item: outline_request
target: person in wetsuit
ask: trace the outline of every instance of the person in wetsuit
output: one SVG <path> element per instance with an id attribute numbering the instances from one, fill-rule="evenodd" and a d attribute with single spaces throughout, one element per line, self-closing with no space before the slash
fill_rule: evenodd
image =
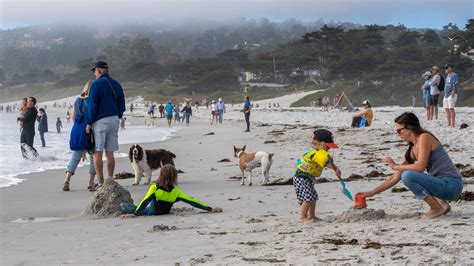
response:
<path id="1" fill-rule="evenodd" d="M 222 209 L 217 207 L 210 207 L 209 205 L 189 196 L 176 186 L 178 173 L 175 167 L 171 165 L 166 165 L 161 168 L 159 177 L 156 183 L 151 185 L 147 193 L 138 206 L 130 203 L 120 203 L 121 210 L 125 213 L 121 218 L 128 218 L 136 216 L 148 216 L 169 214 L 170 211 L 174 203 L 181 201 L 189 204 L 194 207 L 207 211 L 215 213 L 216 212 L 222 212 Z"/>
<path id="2" fill-rule="evenodd" d="M 23 117 L 17 119 L 22 122 L 22 129 L 20 138 L 22 154 L 23 158 L 27 159 L 28 157 L 27 152 L 23 144 L 28 145 L 33 151 L 36 157 L 37 156 L 37 152 L 33 147 L 35 132 L 35 124 L 37 117 L 38 112 L 35 106 L 37 101 L 34 97 L 29 97 L 27 101 L 27 110 Z"/>

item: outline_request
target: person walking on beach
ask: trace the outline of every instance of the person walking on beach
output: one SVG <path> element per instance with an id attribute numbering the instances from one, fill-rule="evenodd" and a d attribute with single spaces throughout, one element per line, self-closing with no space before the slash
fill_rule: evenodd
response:
<path id="1" fill-rule="evenodd" d="M 91 192 L 95 191 L 96 186 L 94 183 L 94 179 L 96 174 L 93 157 L 93 149 L 89 150 L 87 138 L 91 138 L 91 134 L 87 135 L 86 130 L 87 125 L 86 116 L 88 100 L 90 89 L 91 81 L 88 81 L 85 85 L 79 97 L 75 101 L 72 112 L 73 122 L 73 126 L 71 130 L 69 144 L 72 154 L 69 162 L 67 166 L 63 187 L 63 191 L 70 191 L 70 181 L 75 172 L 80 161 L 84 154 L 89 154 L 89 180 L 87 189 Z"/>
<path id="2" fill-rule="evenodd" d="M 174 119 L 175 123 L 179 123 L 181 119 L 180 116 L 180 109 L 178 104 L 175 104 L 174 107 Z"/>
<path id="3" fill-rule="evenodd" d="M 427 120 L 430 120 L 430 103 L 431 99 L 430 92 L 430 85 L 431 73 L 429 70 L 421 75 L 422 81 L 423 79 L 423 84 L 420 88 L 422 92 L 423 105 L 426 111 L 426 114 Z"/>
<path id="4" fill-rule="evenodd" d="M 211 104 L 211 124 L 212 126 L 215 122 L 217 125 L 217 115 L 218 117 L 217 105 L 214 99 L 213 101 L 212 99 Z"/>
<path id="5" fill-rule="evenodd" d="M 242 111 L 244 114 L 247 128 L 246 129 L 244 132 L 250 132 L 250 116 L 251 110 L 253 106 L 251 102 L 250 101 L 250 97 L 248 96 L 244 96 L 244 106 L 242 110 Z"/>
<path id="6" fill-rule="evenodd" d="M 170 99 L 164 107 L 164 110 L 165 116 L 167 120 L 167 122 L 168 128 L 172 128 L 171 127 L 173 116 L 174 106 Z"/>
<path id="7" fill-rule="evenodd" d="M 148 108 L 148 112 L 147 112 L 150 117 L 153 117 L 154 115 L 155 106 L 154 103 L 150 103 L 149 107 Z"/>
<path id="8" fill-rule="evenodd" d="M 293 178 L 293 183 L 297 197 L 298 202 L 300 206 L 300 222 L 311 222 L 318 219 L 315 215 L 315 211 L 316 203 L 319 198 L 314 186 L 315 177 L 319 177 L 326 166 L 327 167 L 333 169 L 339 178 L 341 175 L 341 171 L 334 163 L 332 156 L 327 152 L 331 148 L 339 148 L 334 142 L 332 133 L 325 129 L 321 129 L 314 131 L 312 140 L 311 141 L 312 146 L 309 152 L 305 153 L 297 162 L 295 174 Z"/>
<path id="9" fill-rule="evenodd" d="M 70 114 L 69 110 L 67 110 L 66 116 L 67 124 L 71 123 L 70 122 L 71 115 Z"/>
<path id="10" fill-rule="evenodd" d="M 449 63 L 445 65 L 445 71 L 447 75 L 445 81 L 444 93 L 443 106 L 445 108 L 447 119 L 447 123 L 448 123 L 447 127 L 455 127 L 455 112 L 454 108 L 457 101 L 460 88 L 457 74 L 454 71 L 454 65 Z"/>
<path id="11" fill-rule="evenodd" d="M 46 112 L 44 108 L 40 108 L 39 111 L 39 113 L 37 117 L 38 125 L 38 131 L 40 135 L 40 138 L 42 143 L 42 147 L 45 147 L 45 142 L 44 133 L 48 132 L 48 127 L 47 116 Z"/>
<path id="12" fill-rule="evenodd" d="M 32 149 L 34 153 L 38 154 L 37 153 L 33 146 L 34 142 L 35 130 L 35 124 L 37 117 L 38 112 L 36 108 L 36 98 L 30 96 L 27 100 L 27 109 L 23 117 L 18 118 L 22 124 L 22 128 L 21 132 L 20 139 L 21 144 L 26 144 Z M 26 151 L 23 145 L 21 147 L 23 157 L 28 158 Z"/>
<path id="13" fill-rule="evenodd" d="M 444 82 L 445 84 L 444 79 L 439 72 L 439 70 L 438 66 L 433 66 L 431 70 L 431 75 L 432 77 L 429 82 L 430 88 L 430 103 L 429 116 L 428 120 L 438 119 L 438 102 L 439 98 L 440 90 L 440 86 L 443 86 L 442 90 L 444 90 Z"/>
<path id="14" fill-rule="evenodd" d="M 160 173 L 156 184 L 152 184 L 145 196 L 141 201 L 138 206 L 136 206 L 130 203 L 121 203 L 120 205 L 121 209 L 125 214 L 120 217 L 125 218 L 129 218 L 137 216 L 143 216 L 164 215 L 169 213 L 175 202 L 182 201 L 196 208 L 213 213 L 222 212 L 222 209 L 217 207 L 210 207 L 209 205 L 189 196 L 182 191 L 177 185 L 178 172 L 174 166 L 167 164 L 160 169 Z"/>
<path id="15" fill-rule="evenodd" d="M 226 111 L 225 107 L 225 103 L 223 102 L 222 98 L 219 98 L 217 104 L 218 120 L 221 125 L 223 121 L 224 114 Z"/>
<path id="16" fill-rule="evenodd" d="M 130 105 L 130 112 L 133 113 L 134 106 L 132 102 Z"/>
<path id="17" fill-rule="evenodd" d="M 160 114 L 160 118 L 163 118 L 164 116 L 164 107 L 162 103 L 161 103 L 158 108 Z"/>
<path id="18" fill-rule="evenodd" d="M 62 124 L 62 120 L 61 122 L 60 117 L 58 117 L 56 123 L 56 127 L 58 135 L 61 131 L 61 128 L 63 128 Z"/>
<path id="19" fill-rule="evenodd" d="M 89 134 L 92 131 L 94 135 L 95 143 L 94 163 L 96 170 L 99 184 L 103 184 L 104 180 L 103 171 L 103 165 L 102 158 L 104 151 L 107 159 L 107 178 L 112 179 L 114 172 L 115 165 L 114 152 L 118 150 L 118 139 L 119 121 L 125 111 L 125 100 L 122 87 L 119 82 L 113 79 L 109 76 L 109 68 L 107 63 L 102 61 L 98 61 L 91 70 L 97 79 L 91 84 L 86 114 L 87 126 L 86 130 Z"/>
<path id="20" fill-rule="evenodd" d="M 122 117 L 120 120 L 120 128 L 121 130 L 125 130 L 125 127 L 126 117 Z"/>
<path id="21" fill-rule="evenodd" d="M 192 111 L 191 104 L 185 103 L 185 105 L 182 110 L 184 118 L 182 119 L 186 121 L 186 125 L 189 126 L 190 118 L 192 115 Z"/>
<path id="22" fill-rule="evenodd" d="M 397 184 L 400 180 L 413 192 L 417 199 L 424 200 L 428 205 L 430 209 L 424 216 L 425 219 L 431 219 L 446 214 L 450 211 L 450 206 L 446 201 L 456 200 L 461 193 L 463 186 L 462 177 L 439 140 L 430 132 L 422 128 L 416 115 L 410 112 L 407 112 L 402 114 L 395 119 L 395 129 L 400 138 L 408 143 L 408 148 L 401 163 L 397 163 L 390 157 L 384 157 L 383 160 L 386 163 L 395 171 L 394 174 L 372 190 L 359 193 L 366 197 L 371 197 L 384 191 Z"/>

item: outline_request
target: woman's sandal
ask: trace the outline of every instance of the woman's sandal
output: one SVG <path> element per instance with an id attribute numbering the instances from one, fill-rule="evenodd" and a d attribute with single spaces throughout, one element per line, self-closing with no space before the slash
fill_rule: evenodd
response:
<path id="1" fill-rule="evenodd" d="M 70 191 L 69 184 L 69 182 L 67 181 L 64 182 L 63 191 Z"/>

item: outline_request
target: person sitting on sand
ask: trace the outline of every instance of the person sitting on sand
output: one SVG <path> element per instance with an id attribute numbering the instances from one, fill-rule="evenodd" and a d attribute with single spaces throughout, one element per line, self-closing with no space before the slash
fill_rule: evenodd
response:
<path id="1" fill-rule="evenodd" d="M 315 213 L 316 202 L 318 199 L 318 195 L 314 187 L 314 183 L 315 177 L 319 177 L 326 166 L 327 167 L 333 169 L 338 177 L 341 176 L 341 170 L 334 164 L 332 156 L 328 152 L 329 149 L 338 147 L 333 140 L 332 133 L 325 129 L 319 129 L 314 132 L 311 150 L 302 156 L 297 162 L 295 175 L 293 178 L 293 183 L 300 208 L 300 218 L 301 222 L 308 222 L 317 220 Z"/>
<path id="2" fill-rule="evenodd" d="M 418 199 L 422 199 L 429 205 L 430 209 L 424 216 L 425 219 L 431 219 L 446 214 L 450 211 L 450 205 L 445 201 L 450 200 L 456 200 L 459 196 L 463 187 L 461 175 L 438 139 L 430 132 L 422 128 L 416 115 L 410 112 L 406 112 L 395 118 L 395 128 L 397 133 L 401 139 L 408 142 L 409 146 L 401 164 L 397 164 L 391 157 L 384 157 L 383 161 L 389 165 L 395 172 L 392 176 L 370 191 L 361 193 L 366 197 L 370 197 L 380 193 L 390 188 L 396 184 L 401 180 L 415 195 Z M 426 168 L 427 173 L 424 173 Z"/>
<path id="3" fill-rule="evenodd" d="M 366 100 L 362 102 L 363 110 L 360 112 L 352 116 L 352 127 L 361 127 L 370 126 L 373 118 L 373 113 L 372 111 L 370 101 Z"/>
<path id="4" fill-rule="evenodd" d="M 168 164 L 161 168 L 159 177 L 156 183 L 151 185 L 147 193 L 138 206 L 136 206 L 130 203 L 120 203 L 121 210 L 127 214 L 122 215 L 122 218 L 127 218 L 137 216 L 148 216 L 169 214 L 170 210 L 175 202 L 182 201 L 189 204 L 194 207 L 207 211 L 215 213 L 218 212 L 222 212 L 222 208 L 215 207 L 213 208 L 202 202 L 185 194 L 180 188 L 176 186 L 177 182 L 178 173 L 175 167 Z"/>

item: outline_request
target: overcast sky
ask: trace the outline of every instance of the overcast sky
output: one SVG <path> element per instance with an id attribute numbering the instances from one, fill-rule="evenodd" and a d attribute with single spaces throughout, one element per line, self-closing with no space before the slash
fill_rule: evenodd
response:
<path id="1" fill-rule="evenodd" d="M 439 28 L 451 22 L 463 29 L 468 18 L 474 18 L 474 0 L 377 0 L 256 0 L 128 0 L 25 0 L 0 0 L 0 28 L 4 29 L 35 24 L 41 24 L 53 22 L 68 23 L 112 23 L 116 21 L 146 22 L 152 20 L 179 20 L 192 18 L 224 21 L 228 19 L 243 18 L 251 19 L 265 17 L 273 21 L 281 21 L 292 18 L 304 21 L 314 21 L 319 20 L 349 22 L 364 24 L 403 24 L 408 27 L 428 28 Z"/>

